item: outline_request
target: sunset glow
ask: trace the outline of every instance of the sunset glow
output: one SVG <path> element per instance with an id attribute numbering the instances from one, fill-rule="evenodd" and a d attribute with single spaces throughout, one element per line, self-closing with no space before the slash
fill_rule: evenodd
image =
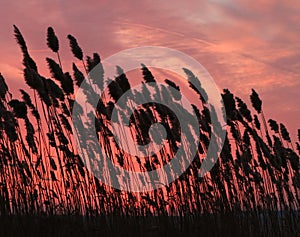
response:
<path id="1" fill-rule="evenodd" d="M 180 50 L 192 56 L 207 68 L 220 88 L 229 88 L 247 101 L 251 88 L 255 88 L 264 100 L 264 107 L 268 116 L 286 123 L 295 139 L 296 129 L 299 125 L 300 109 L 299 103 L 300 79 L 300 31 L 299 26 L 300 18 L 299 11 L 300 5 L 299 1 L 278 1 L 262 0 L 253 2 L 249 0 L 242 1 L 232 0 L 192 1 L 185 3 L 178 1 L 129 1 L 125 3 L 120 1 L 89 1 L 88 4 L 78 0 L 70 2 L 66 1 L 45 1 L 29 0 L 25 4 L 21 1 L 8 1 L 2 4 L 0 11 L 1 18 L 0 25 L 1 48 L 0 61 L 0 68 L 2 73 L 8 80 L 9 85 L 16 90 L 23 86 L 20 58 L 20 53 L 13 38 L 12 24 L 16 24 L 21 28 L 28 42 L 31 55 L 39 64 L 40 70 L 49 76 L 44 57 L 51 52 L 46 46 L 45 39 L 45 29 L 49 26 L 54 27 L 61 40 L 61 47 L 63 64 L 67 67 L 71 67 L 71 53 L 67 50 L 66 31 L 76 36 L 86 53 L 98 52 L 104 58 L 123 49 L 139 46 L 157 45 L 164 46 Z"/>

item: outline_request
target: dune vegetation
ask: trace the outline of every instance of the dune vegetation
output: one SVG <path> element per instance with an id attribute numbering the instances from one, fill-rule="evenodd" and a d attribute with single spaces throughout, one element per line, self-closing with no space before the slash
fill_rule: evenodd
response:
<path id="1" fill-rule="evenodd" d="M 96 80 L 89 72 L 97 65 L 101 65 L 101 58 L 96 52 L 91 56 L 85 55 L 75 37 L 71 35 L 66 36 L 75 59 L 70 72 L 65 71 L 60 58 L 59 41 L 54 31 L 50 26 L 47 30 L 46 42 L 49 49 L 49 56 L 45 58 L 49 69 L 49 75 L 41 75 L 33 58 L 19 29 L 14 25 L 14 36 L 21 50 L 23 61 L 23 77 L 28 87 L 21 89 L 19 95 L 11 95 L 4 76 L 0 75 L 0 224 L 5 236 L 15 236 L 22 233 L 29 236 L 41 235 L 58 236 L 82 236 L 96 234 L 100 236 L 158 236 L 162 234 L 173 236 L 185 235 L 198 236 L 205 234 L 209 236 L 299 236 L 299 203 L 300 175 L 299 171 L 300 139 L 300 130 L 298 130 L 298 142 L 292 141 L 285 124 L 264 117 L 262 99 L 253 88 L 250 95 L 251 105 L 247 104 L 228 89 L 223 89 L 222 94 L 227 120 L 227 133 L 223 149 L 216 164 L 210 172 L 202 178 L 197 175 L 208 148 L 211 137 L 219 137 L 213 132 L 209 108 L 204 93 L 194 88 L 192 83 L 198 80 L 191 70 L 183 69 L 190 84 L 190 93 L 194 93 L 199 100 L 193 107 L 199 123 L 200 142 L 197 153 L 190 167 L 176 180 L 168 186 L 148 192 L 133 193 L 115 189 L 99 181 L 86 167 L 76 148 L 73 137 L 72 120 L 72 112 L 76 91 L 87 76 L 95 85 L 103 89 L 103 80 L 97 80 L 106 76 L 103 70 Z M 116 65 L 116 75 L 109 85 L 107 95 L 99 100 L 96 113 L 95 125 L 99 143 L 114 163 L 125 169 L 135 169 L 142 172 L 154 170 L 170 161 L 180 146 L 189 141 L 180 141 L 180 126 L 188 126 L 190 111 L 184 111 L 188 124 L 182 125 L 171 110 L 159 104 L 149 103 L 139 107 L 130 118 L 130 130 L 138 144 L 148 144 L 151 138 L 148 133 L 151 124 L 159 122 L 163 124 L 167 131 L 166 145 L 156 154 L 142 159 L 128 155 L 115 143 L 111 129 L 112 112 L 117 101 L 131 86 L 131 81 L 121 67 Z M 141 91 L 134 91 L 136 98 L 161 97 L 170 92 L 170 86 L 180 91 L 180 84 L 166 78 L 165 87 L 149 92 L 146 87 Z M 145 83 L 157 81 L 147 65 L 141 65 L 141 82 Z M 181 104 L 181 97 L 180 93 L 172 95 L 174 104 Z M 92 96 L 93 90 L 85 90 L 86 97 Z M 104 172 L 110 173 L 108 168 Z"/>

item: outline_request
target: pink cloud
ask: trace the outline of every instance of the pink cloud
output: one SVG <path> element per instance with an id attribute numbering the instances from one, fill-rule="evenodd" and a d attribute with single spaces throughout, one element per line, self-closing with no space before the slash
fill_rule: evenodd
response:
<path id="1" fill-rule="evenodd" d="M 300 2 L 290 1 L 272 1 L 266 0 L 252 1 L 224 0 L 198 1 L 148 1 L 89 1 L 88 3 L 80 1 L 40 1 L 34 0 L 23 2 L 18 0 L 4 3 L 0 9 L 0 37 L 1 43 L 0 70 L 7 79 L 10 86 L 18 89 L 23 83 L 21 73 L 21 53 L 13 38 L 12 24 L 18 25 L 26 39 L 32 55 L 38 63 L 40 69 L 43 73 L 48 74 L 47 68 L 44 58 L 48 56 L 55 58 L 54 54 L 47 49 L 46 42 L 46 28 L 51 25 L 59 36 L 63 63 L 68 70 L 74 59 L 70 51 L 66 37 L 69 33 L 75 35 L 87 55 L 97 51 L 104 58 L 123 49 L 131 47 L 146 45 L 158 45 L 175 48 L 193 56 L 208 69 L 220 87 L 227 87 L 249 102 L 248 95 L 252 87 L 256 88 L 263 99 L 267 115 L 286 123 L 294 133 L 299 125 L 298 118 L 300 117 L 298 91 L 300 91 L 300 50 L 299 46 L 300 30 L 298 26 L 299 18 Z"/>

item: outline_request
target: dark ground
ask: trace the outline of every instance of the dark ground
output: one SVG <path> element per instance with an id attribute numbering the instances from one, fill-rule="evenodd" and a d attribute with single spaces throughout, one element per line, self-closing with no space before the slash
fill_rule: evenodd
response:
<path id="1" fill-rule="evenodd" d="M 141 236 L 145 237 L 156 236 L 182 236 L 186 237 L 191 236 L 275 236 L 300 237 L 299 220 L 299 213 L 295 214 L 295 220 L 288 220 L 289 218 L 282 217 L 278 219 L 276 215 L 271 213 L 266 221 L 260 220 L 251 213 L 235 214 L 229 213 L 221 215 L 207 215 L 179 217 L 119 217 L 113 216 L 88 218 L 81 216 L 14 216 L 0 217 L 1 237 L 12 236 L 26 236 L 31 237 L 40 236 L 44 237 L 63 236 L 70 236 L 74 237 L 79 236 L 131 236 Z"/>

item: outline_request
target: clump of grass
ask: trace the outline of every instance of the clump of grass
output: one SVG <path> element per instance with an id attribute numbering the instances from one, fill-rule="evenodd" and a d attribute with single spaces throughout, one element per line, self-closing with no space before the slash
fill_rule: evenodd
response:
<path id="1" fill-rule="evenodd" d="M 99 54 L 95 53 L 91 56 L 85 56 L 75 37 L 68 34 L 71 51 L 82 65 L 72 62 L 72 73 L 64 71 L 59 54 L 59 41 L 52 27 L 47 30 L 47 46 L 58 56 L 58 63 L 48 57 L 46 59 L 52 79 L 47 79 L 38 72 L 36 64 L 30 54 L 23 36 L 18 28 L 14 25 L 14 34 L 22 52 L 24 69 L 24 79 L 31 91 L 21 90 L 21 101 L 12 98 L 4 78 L 0 73 L 0 216 L 13 215 L 81 215 L 87 217 L 128 216 L 132 217 L 151 216 L 178 216 L 168 220 L 183 230 L 196 227 L 189 227 L 187 223 L 203 222 L 208 215 L 211 221 L 207 225 L 216 226 L 215 234 L 219 235 L 224 225 L 224 215 L 233 219 L 227 222 L 235 228 L 246 228 L 252 235 L 261 234 L 270 236 L 296 233 L 299 219 L 299 163 L 300 145 L 296 142 L 296 151 L 286 126 L 271 119 L 266 122 L 261 99 L 253 88 L 250 98 L 254 110 L 250 109 L 244 101 L 225 89 L 222 94 L 225 106 L 228 128 L 224 146 L 217 163 L 208 175 L 199 179 L 198 175 L 202 161 L 205 156 L 211 138 L 218 138 L 218 134 L 213 132 L 207 101 L 207 95 L 195 75 L 189 69 L 183 69 L 187 76 L 192 93 L 199 97 L 198 105 L 192 105 L 200 125 L 199 129 L 201 141 L 195 159 L 181 177 L 166 187 L 151 192 L 139 193 L 132 193 L 116 190 L 103 184 L 87 170 L 77 151 L 72 137 L 71 116 L 76 90 L 83 81 L 85 76 L 101 89 L 105 75 Z M 96 113 L 96 129 L 100 144 L 113 162 L 128 170 L 148 171 L 153 170 L 170 161 L 180 145 L 185 147 L 189 141 L 180 139 L 180 126 L 188 126 L 191 111 L 185 111 L 188 125 L 181 125 L 173 112 L 159 104 L 151 103 L 142 106 L 131 115 L 130 132 L 138 144 L 148 144 L 150 139 L 148 132 L 151 124 L 159 122 L 164 124 L 167 131 L 167 143 L 156 155 L 148 156 L 143 160 L 138 157 L 132 157 L 123 151 L 112 138 L 111 113 L 118 99 L 130 88 L 130 80 L 121 68 L 116 66 L 116 79 L 109 85 L 107 94 L 99 101 Z M 144 86 L 142 91 L 134 91 L 135 99 L 148 98 L 162 98 L 170 92 L 170 86 L 180 91 L 180 85 L 166 78 L 166 86 L 150 91 Z M 144 83 L 157 81 L 146 65 L 142 64 L 141 73 Z M 172 93 L 172 103 L 181 105 L 181 95 Z M 96 76 L 88 73 L 100 63 L 98 71 L 101 80 L 95 80 Z M 119 117 L 124 119 L 128 112 L 124 107 Z M 103 172 L 110 174 L 107 164 L 103 164 Z M 84 91 L 88 98 L 93 91 Z M 192 137 L 196 132 L 189 128 Z M 198 83 L 200 92 L 193 85 Z M 171 170 L 166 176 L 174 175 Z M 109 228 L 113 223 L 106 222 Z M 83 141 L 87 137 L 80 137 Z M 298 136 L 300 142 L 300 129 Z"/>

